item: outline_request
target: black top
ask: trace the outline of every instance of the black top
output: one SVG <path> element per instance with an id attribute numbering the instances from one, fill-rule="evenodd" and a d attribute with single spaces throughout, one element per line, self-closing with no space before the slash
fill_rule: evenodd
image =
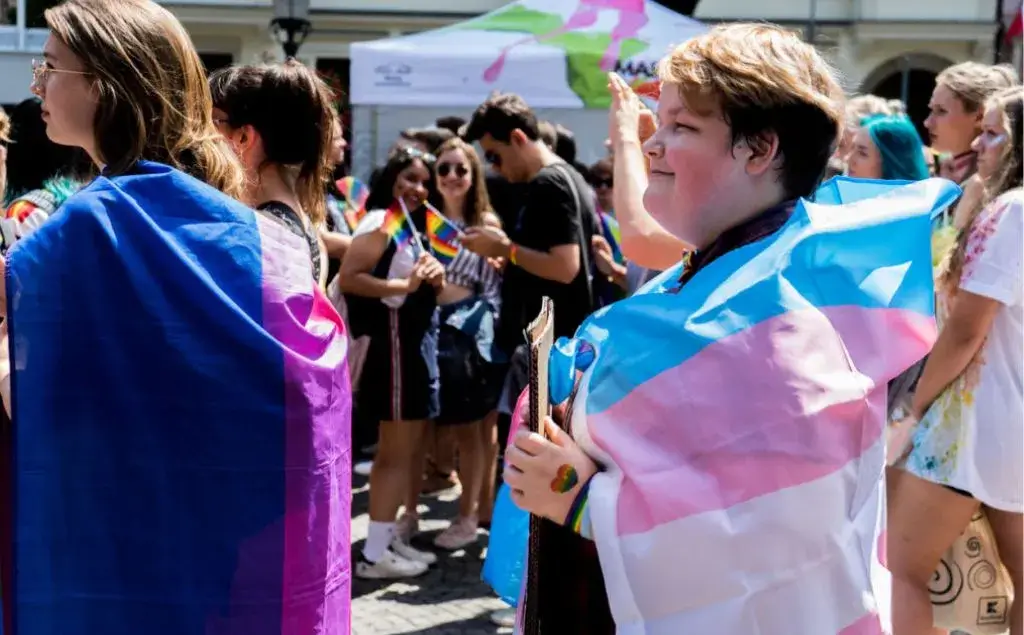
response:
<path id="1" fill-rule="evenodd" d="M 315 233 L 306 227 L 298 213 L 288 205 L 279 201 L 269 201 L 259 205 L 256 209 L 279 221 L 293 233 L 307 242 L 310 251 L 311 269 L 314 280 L 319 286 L 321 279 L 321 261 L 322 257 L 320 243 Z"/>
<path id="2" fill-rule="evenodd" d="M 408 343 L 415 341 L 431 328 L 436 306 L 436 289 L 424 281 L 415 292 L 406 296 L 401 306 L 397 309 L 398 317 L 399 338 Z M 384 304 L 381 298 L 373 298 L 346 293 L 345 298 L 349 313 L 348 325 L 353 336 L 388 337 L 391 324 L 388 306 Z M 388 280 L 392 262 L 397 252 L 395 240 L 389 240 L 387 246 L 371 272 L 373 276 L 384 280 Z M 421 207 L 415 210 L 410 210 L 410 216 L 420 238 L 422 250 L 429 252 L 429 244 L 426 237 L 425 208 Z"/>
<path id="3" fill-rule="evenodd" d="M 527 184 L 519 183 L 511 183 L 499 175 L 493 174 L 487 174 L 485 181 L 492 208 L 499 217 L 504 228 L 514 225 L 524 202 Z"/>
<path id="4" fill-rule="evenodd" d="M 593 198 L 588 196 L 584 179 L 572 167 L 559 168 L 548 166 L 543 168 L 525 185 L 524 202 L 514 222 L 505 227 L 505 231 L 513 242 L 526 248 L 546 252 L 557 246 L 580 244 L 580 223 L 582 218 L 583 248 L 589 249 L 591 238 L 598 229 Z M 531 274 L 519 267 L 509 264 L 505 270 L 502 291 L 502 303 L 497 344 L 507 355 L 524 342 L 523 332 L 540 311 L 543 296 L 551 297 L 555 305 L 555 337 L 572 336 L 580 324 L 593 310 L 587 278 L 590 274 L 581 253 L 580 271 L 570 285 L 552 281 Z M 565 173 L 571 175 L 579 193 L 580 210 Z"/>

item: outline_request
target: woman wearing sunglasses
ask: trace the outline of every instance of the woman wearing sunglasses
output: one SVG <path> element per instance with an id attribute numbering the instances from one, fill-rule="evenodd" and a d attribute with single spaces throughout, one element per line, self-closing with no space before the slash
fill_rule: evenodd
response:
<path id="1" fill-rule="evenodd" d="M 442 442 L 454 438 L 458 453 L 458 471 L 462 488 L 458 516 L 435 540 L 436 547 L 448 550 L 461 549 L 477 541 L 478 505 L 484 479 L 495 478 L 487 463 L 489 435 L 485 434 L 484 418 L 495 407 L 498 395 L 489 381 L 491 373 L 490 345 L 493 338 L 493 327 L 501 299 L 501 274 L 482 257 L 466 249 L 460 249 L 446 268 L 446 286 L 438 295 L 440 310 L 440 331 L 438 356 L 441 385 L 440 396 L 440 414 L 436 418 Z M 491 208 L 482 164 L 473 147 L 457 137 L 443 143 L 439 148 L 435 173 L 438 193 L 435 197 L 435 207 L 459 230 L 472 226 L 500 223 Z"/>

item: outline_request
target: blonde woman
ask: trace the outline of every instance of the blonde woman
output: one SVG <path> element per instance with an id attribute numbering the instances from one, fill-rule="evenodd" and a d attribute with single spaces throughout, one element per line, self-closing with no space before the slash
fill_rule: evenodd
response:
<path id="1" fill-rule="evenodd" d="M 949 67 L 939 74 L 929 104 L 930 114 L 923 123 L 929 134 L 930 147 L 951 157 L 946 175 L 953 181 L 963 185 L 964 195 L 954 215 L 954 223 L 958 228 L 963 226 L 963 213 L 972 208 L 983 194 L 979 179 L 971 179 L 977 169 L 976 154 L 972 149 L 972 143 L 981 131 L 981 122 L 986 100 L 996 93 L 1019 83 L 1015 73 L 1011 68 L 1004 66 L 995 66 L 974 62 L 966 62 Z"/>
<path id="2" fill-rule="evenodd" d="M 983 506 L 994 531 L 998 548 L 1019 595 L 1012 609 L 1011 635 L 1022 635 L 1022 592 L 1024 588 L 1024 487 L 1021 480 L 1024 439 L 1022 377 L 1024 361 L 1024 303 L 1022 299 L 1022 236 L 1024 232 L 1024 193 L 1022 189 L 1022 88 L 1014 88 L 988 100 L 981 122 L 981 132 L 972 144 L 986 198 L 966 211 L 965 221 L 939 278 L 938 313 L 941 329 L 914 395 L 909 419 L 902 427 L 914 426 L 909 453 L 890 474 L 888 565 L 893 573 L 894 635 L 924 635 L 933 633 L 928 584 L 942 555 L 966 527 L 979 506 Z"/>

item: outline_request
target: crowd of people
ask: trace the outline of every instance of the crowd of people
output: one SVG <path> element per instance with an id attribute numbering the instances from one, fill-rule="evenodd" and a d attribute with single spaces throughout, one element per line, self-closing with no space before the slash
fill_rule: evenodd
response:
<path id="1" fill-rule="evenodd" d="M 349 580 L 418 577 L 438 562 L 435 550 L 459 550 L 484 538 L 503 481 L 520 507 L 551 521 L 545 535 L 565 566 L 545 570 L 542 589 L 568 598 L 545 622 L 550 632 L 881 633 L 882 590 L 871 570 L 877 559 L 892 573 L 892 622 L 895 635 L 932 634 L 931 579 L 941 558 L 982 509 L 1012 585 L 1024 590 L 1024 366 L 1022 89 L 1014 69 L 967 61 L 939 73 L 926 122 L 927 146 L 901 103 L 871 95 L 844 96 L 827 62 L 792 33 L 767 25 L 726 25 L 680 45 L 660 64 L 661 97 L 654 113 L 613 73 L 606 156 L 587 166 L 578 159 L 573 131 L 539 118 L 520 96 L 495 92 L 465 119 L 453 116 L 402 133 L 365 184 L 344 173 L 346 145 L 334 95 L 313 70 L 298 62 L 233 66 L 207 76 L 187 35 L 173 15 L 148 0 L 69 0 L 45 13 L 51 35 L 33 71 L 32 97 L 0 117 L 0 183 L 5 280 L 0 374 L 6 413 L 2 576 L 4 629 L 13 633 L 348 633 Z M 856 427 L 863 448 L 834 474 L 848 508 L 798 545 L 777 534 L 785 515 L 734 527 L 734 539 L 759 531 L 772 556 L 745 551 L 701 567 L 704 591 L 687 583 L 658 518 L 713 489 L 726 500 L 747 486 L 708 456 L 752 461 L 747 479 L 774 481 L 780 468 L 758 454 L 797 451 L 735 421 L 726 440 L 713 425 L 673 419 L 686 411 L 728 419 L 724 404 L 755 388 L 668 395 L 599 417 L 588 401 L 638 379 L 625 351 L 645 328 L 643 351 L 692 345 L 677 338 L 700 303 L 631 314 L 653 296 L 686 298 L 737 253 L 783 234 L 826 177 L 842 176 L 899 186 L 941 176 L 963 188 L 957 203 L 938 205 L 930 229 L 938 338 L 913 327 L 888 329 L 858 373 L 871 387 L 833 404 L 838 387 L 767 353 L 737 376 L 780 378 L 763 410 L 810 422 L 813 398 L 828 401 L 830 417 Z M 602 340 L 596 365 L 574 369 L 575 387 L 544 437 L 522 430 L 529 355 L 523 335 L 546 297 L 555 302 L 555 337 Z M 427 550 L 418 541 L 418 502 L 426 492 L 458 487 L 458 514 Z M 369 530 L 354 563 L 348 560 L 352 465 L 369 476 Z M 860 351 L 837 326 L 842 364 L 861 364 Z M 794 581 L 811 561 L 823 563 L 816 588 Z M 650 543 L 628 546 L 622 525 L 643 527 Z M 1011 635 L 1024 634 L 1020 600 L 1007 613 Z M 895 298 L 863 282 L 872 302 L 891 309 Z M 639 492 L 633 520 L 620 517 L 629 487 Z M 828 441 L 811 432 L 807 454 L 830 453 Z M 738 322 L 728 310 L 699 328 Z"/>

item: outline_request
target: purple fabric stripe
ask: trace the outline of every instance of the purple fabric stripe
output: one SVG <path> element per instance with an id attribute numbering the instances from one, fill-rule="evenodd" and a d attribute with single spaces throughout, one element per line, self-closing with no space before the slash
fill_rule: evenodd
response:
<path id="1" fill-rule="evenodd" d="M 262 243 L 264 328 L 281 344 L 284 363 L 286 497 L 285 501 L 281 627 L 282 635 L 350 635 L 351 564 L 350 559 L 351 456 L 351 386 L 346 358 L 348 345 L 347 331 L 340 317 L 314 283 L 309 268 L 308 245 L 273 220 L 256 215 Z"/>

